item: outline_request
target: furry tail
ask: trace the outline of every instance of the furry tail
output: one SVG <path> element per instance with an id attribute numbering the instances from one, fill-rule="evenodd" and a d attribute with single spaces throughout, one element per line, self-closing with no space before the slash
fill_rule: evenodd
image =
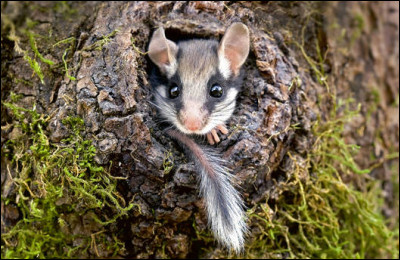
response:
<path id="1" fill-rule="evenodd" d="M 234 249 L 238 254 L 242 251 L 244 244 L 244 236 L 247 231 L 245 220 L 244 207 L 243 202 L 238 192 L 236 191 L 231 182 L 232 175 L 221 164 L 222 160 L 210 152 L 206 152 L 189 137 L 174 130 L 168 130 L 167 134 L 180 142 L 190 153 L 200 170 L 200 194 L 204 197 L 208 216 L 208 221 L 215 236 L 220 242 L 230 249 Z"/>

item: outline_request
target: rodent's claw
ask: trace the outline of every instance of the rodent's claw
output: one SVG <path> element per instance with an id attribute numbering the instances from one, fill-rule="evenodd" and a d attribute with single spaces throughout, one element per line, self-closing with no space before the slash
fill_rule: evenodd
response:
<path id="1" fill-rule="evenodd" d="M 212 136 L 211 132 L 206 134 L 207 138 L 208 141 L 210 145 L 214 145 L 215 143 Z"/>
<path id="2" fill-rule="evenodd" d="M 216 130 L 214 129 L 210 131 L 212 132 L 211 133 L 215 142 L 218 143 L 220 142 L 220 139 L 218 135 Z"/>
<path id="3" fill-rule="evenodd" d="M 223 134 L 228 134 L 229 131 L 228 130 L 225 126 L 226 125 L 219 125 L 215 128 L 218 128 L 221 132 Z"/>
<path id="4" fill-rule="evenodd" d="M 210 131 L 212 132 L 207 133 L 207 139 L 209 143 L 209 144 L 213 145 L 220 142 L 220 139 L 218 135 L 217 130 L 218 130 L 223 134 L 227 134 L 229 132 L 225 125 L 219 125 Z"/>

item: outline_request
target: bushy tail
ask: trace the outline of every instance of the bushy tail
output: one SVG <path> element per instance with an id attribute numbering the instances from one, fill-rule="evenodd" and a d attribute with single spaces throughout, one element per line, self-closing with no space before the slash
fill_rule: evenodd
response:
<path id="1" fill-rule="evenodd" d="M 175 130 L 168 130 L 167 134 L 179 141 L 190 153 L 200 170 L 200 194 L 204 197 L 208 216 L 208 221 L 215 236 L 220 242 L 230 249 L 234 249 L 238 253 L 242 251 L 244 244 L 244 237 L 247 230 L 245 219 L 243 202 L 239 194 L 233 186 L 231 182 L 232 176 L 225 167 L 221 166 L 222 159 L 203 149 L 191 139 L 187 136 Z"/>

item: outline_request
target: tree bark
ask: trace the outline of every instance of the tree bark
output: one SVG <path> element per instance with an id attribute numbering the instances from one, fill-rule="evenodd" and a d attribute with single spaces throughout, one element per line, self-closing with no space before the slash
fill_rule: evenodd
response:
<path id="1" fill-rule="evenodd" d="M 318 82 L 320 78 L 304 56 L 300 45 L 309 58 L 317 61 L 322 57 L 323 70 L 337 100 L 351 98 L 362 104 L 359 114 L 346 126 L 344 135 L 346 142 L 362 146 L 355 160 L 363 168 L 367 168 L 392 151 L 398 151 L 399 129 L 399 73 L 398 2 L 358 2 L 320 3 L 278 2 L 170 2 L 71 2 L 65 5 L 49 2 L 2 2 L 2 74 L 1 101 L 10 100 L 10 91 L 24 95 L 18 104 L 30 109 L 35 102 L 38 112 L 52 115 L 48 130 L 51 141 L 57 143 L 68 135 L 67 127 L 62 122 L 67 116 L 76 115 L 85 120 L 85 138 L 91 140 L 97 148 L 96 162 L 101 165 L 108 165 L 112 161 L 111 175 L 127 177 L 118 187 L 125 199 L 139 205 L 141 210 L 117 225 L 125 229 L 124 242 L 127 250 L 124 256 L 143 258 L 158 257 L 199 257 L 199 248 L 210 244 L 201 239 L 193 240 L 199 232 L 207 231 L 207 222 L 202 201 L 198 194 L 196 168 L 173 140 L 164 135 L 157 121 L 157 110 L 151 105 L 152 95 L 149 80 L 150 62 L 145 54 L 152 31 L 161 26 L 165 28 L 167 38 L 175 41 L 195 37 L 220 39 L 228 25 L 239 20 L 249 27 L 251 34 L 251 51 L 245 66 L 246 75 L 234 115 L 228 124 L 230 132 L 215 149 L 229 162 L 228 166 L 236 176 L 247 207 L 251 208 L 267 199 L 271 204 L 281 193 L 279 183 L 291 178 L 294 165 L 287 153 L 304 159 L 316 140 L 311 128 L 318 118 L 326 119 L 335 102 L 328 99 L 326 86 Z M 52 67 L 40 62 L 44 76 L 43 83 L 14 45 L 11 22 L 17 28 L 27 28 L 34 33 L 38 50 L 46 59 L 58 62 L 59 66 Z M 382 165 L 373 170 L 371 176 L 384 181 L 388 193 L 384 209 L 388 217 L 398 214 L 392 210 L 392 175 L 386 169 L 394 161 L 383 161 Z M 2 104 L 2 146 L 12 138 L 12 129 L 3 130 L 13 119 Z M 30 50 L 29 38 L 17 30 L 20 48 Z M 7 167 L 2 159 L 2 189 Z M 53 46 L 58 42 L 71 37 L 76 39 Z M 61 61 L 64 53 L 68 72 Z M 166 162 L 174 167 L 166 171 Z M 30 27 L 28 18 L 36 24 Z M 375 142 L 377 134 L 382 142 Z M 369 160 L 372 153 L 377 160 Z"/>

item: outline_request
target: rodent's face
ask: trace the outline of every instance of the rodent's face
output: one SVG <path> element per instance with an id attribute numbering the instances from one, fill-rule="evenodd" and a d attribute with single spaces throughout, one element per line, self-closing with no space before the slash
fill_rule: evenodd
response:
<path id="1" fill-rule="evenodd" d="M 156 94 L 156 102 L 162 116 L 184 133 L 189 134 L 207 134 L 214 128 L 219 125 L 224 124 L 231 116 L 235 108 L 236 99 L 241 83 L 240 77 L 234 76 L 229 71 L 218 58 L 217 51 L 218 43 L 215 41 L 194 40 L 180 43 L 174 66 L 170 66 L 164 75 L 161 75 L 155 86 Z"/>
<path id="2" fill-rule="evenodd" d="M 166 38 L 163 28 L 156 29 L 149 44 L 149 57 L 158 68 L 160 73 L 153 75 L 152 79 L 155 90 L 156 104 L 162 116 L 184 133 L 191 134 L 206 134 L 216 127 L 225 123 L 231 116 L 235 108 L 236 98 L 241 84 L 240 69 L 247 58 L 250 47 L 250 39 L 248 27 L 241 23 L 234 23 L 226 30 L 225 34 L 219 43 L 214 40 L 193 40 L 181 42 L 178 45 Z"/>

